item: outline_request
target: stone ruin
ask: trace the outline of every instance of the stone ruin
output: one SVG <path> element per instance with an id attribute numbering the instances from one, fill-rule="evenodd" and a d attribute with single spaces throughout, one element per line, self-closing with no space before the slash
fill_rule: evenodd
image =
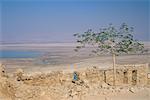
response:
<path id="1" fill-rule="evenodd" d="M 116 85 L 149 85 L 150 83 L 150 78 L 148 78 L 148 74 L 150 73 L 150 69 L 148 64 L 130 64 L 126 65 L 117 65 L 116 70 Z M 36 81 L 41 80 L 42 83 L 41 84 L 45 81 L 46 84 L 50 84 L 48 83 L 44 80 L 55 81 L 54 83 L 58 83 L 63 84 L 64 81 L 71 81 L 73 78 L 73 73 L 68 73 L 61 71 L 54 71 L 47 73 L 37 73 L 29 75 L 25 73 L 24 72 L 22 69 L 17 69 L 13 76 L 15 77 L 17 81 L 23 81 L 26 83 L 31 83 L 36 84 L 35 80 Z M 113 85 L 113 69 L 101 69 L 97 67 L 91 67 L 93 68 L 88 68 L 85 70 L 79 70 L 77 71 L 79 76 L 80 80 L 86 81 L 90 83 L 102 83 L 104 82 L 110 85 Z M 4 77 L 8 76 L 6 73 L 5 69 L 5 65 L 3 64 L 1 64 L 0 67 L 0 77 Z M 50 82 L 51 85 L 54 82 Z M 38 82 L 39 84 L 41 83 L 39 82 Z"/>
<path id="2" fill-rule="evenodd" d="M 113 92 L 120 92 L 122 87 L 118 89 L 114 88 L 113 85 L 113 70 L 111 69 L 101 69 L 97 67 L 88 68 L 84 70 L 78 70 L 77 73 L 79 77 L 78 81 L 74 83 L 72 83 L 73 77 L 73 73 L 69 72 L 59 71 L 54 71 L 47 73 L 39 73 L 29 74 L 25 73 L 22 69 L 18 69 L 13 75 L 7 75 L 6 71 L 5 70 L 5 66 L 1 63 L 0 70 L 0 79 L 1 77 L 0 85 L 0 89 L 3 93 L 4 94 L 8 96 L 13 100 L 41 100 L 45 97 L 50 98 L 48 99 L 45 98 L 45 100 L 65 100 L 69 98 L 69 100 L 75 100 L 72 98 L 78 98 L 76 99 L 80 100 L 81 96 L 81 95 L 85 95 L 104 94 L 104 95 L 109 94 L 110 90 Z M 150 80 L 148 77 L 148 73 L 150 72 L 148 64 L 139 64 L 137 65 L 117 65 L 116 74 L 116 85 L 120 87 L 121 86 L 143 86 L 150 87 Z M 131 88 L 127 90 L 133 92 L 135 91 Z M 122 89 L 125 90 L 126 88 Z"/>
<path id="3" fill-rule="evenodd" d="M 116 85 L 150 85 L 150 78 L 148 78 L 148 74 L 150 73 L 149 65 L 147 64 L 129 64 L 127 65 L 117 65 L 116 74 Z M 86 80 L 92 83 L 98 83 L 96 82 L 102 83 L 104 82 L 110 85 L 113 85 L 113 69 L 101 69 L 94 67 L 95 68 L 84 70 L 86 71 L 80 72 L 80 77 L 82 80 Z"/>
<path id="4" fill-rule="evenodd" d="M 148 64 L 139 64 L 137 65 L 117 65 L 116 74 L 116 85 L 149 85 L 150 83 L 149 84 L 150 79 L 148 78 L 149 68 Z M 61 71 L 55 71 L 48 73 L 41 73 L 33 75 L 23 75 L 23 70 L 17 70 L 17 75 L 16 79 L 19 81 L 21 80 L 25 82 L 23 83 L 30 84 L 39 84 L 43 85 L 43 83 L 45 84 L 49 84 L 51 85 L 57 83 L 63 84 L 65 81 L 69 81 L 73 80 L 73 73 L 64 73 Z M 87 68 L 87 69 L 83 71 L 84 70 L 79 70 L 78 73 L 80 80 L 87 82 L 91 84 L 94 83 L 98 83 L 100 84 L 105 83 L 109 85 L 113 85 L 113 70 L 111 69 L 101 69 L 97 67 L 92 67 L 94 68 Z"/>
<path id="5" fill-rule="evenodd" d="M 118 65 L 117 73 L 117 77 L 116 84 L 119 85 L 125 84 L 132 85 L 150 85 L 149 83 L 150 79 L 148 77 L 149 71 L 150 73 L 149 64 L 136 64 L 138 65 L 129 64 L 127 65 Z"/>

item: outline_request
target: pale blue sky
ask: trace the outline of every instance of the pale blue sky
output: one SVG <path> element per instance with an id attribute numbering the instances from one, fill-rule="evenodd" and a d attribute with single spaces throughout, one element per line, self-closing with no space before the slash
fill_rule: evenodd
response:
<path id="1" fill-rule="evenodd" d="M 135 37 L 140 40 L 150 40 L 149 31 L 150 26 L 149 25 L 150 21 L 149 20 L 149 11 L 150 9 L 148 0 L 111 0 L 69 0 L 15 0 L 1 0 L 0 11 L 1 11 L 0 15 L 1 31 L 0 41 L 9 42 L 65 42 L 70 42 L 74 41 L 73 33 L 80 33 L 85 32 L 88 28 L 98 31 L 100 27 L 107 26 L 110 22 L 117 26 L 124 22 L 135 28 Z"/>

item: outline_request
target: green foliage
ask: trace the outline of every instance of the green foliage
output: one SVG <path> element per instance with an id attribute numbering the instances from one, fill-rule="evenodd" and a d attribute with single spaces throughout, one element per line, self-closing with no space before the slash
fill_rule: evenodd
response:
<path id="1" fill-rule="evenodd" d="M 118 54 L 129 53 L 133 52 L 136 53 L 136 52 L 140 53 L 144 51 L 144 45 L 138 41 L 133 38 L 133 28 L 128 26 L 128 25 L 124 23 L 118 28 L 114 27 L 111 23 L 109 26 L 110 27 L 102 28 L 101 27 L 100 32 L 95 32 L 90 29 L 82 34 L 80 34 L 78 33 L 73 35 L 76 37 L 77 41 L 80 45 L 76 47 L 75 51 L 77 51 L 82 48 L 85 48 L 87 46 L 92 46 L 93 49 L 92 52 L 97 54 L 102 53 L 107 53 L 113 54 L 111 53 L 118 55 Z"/>

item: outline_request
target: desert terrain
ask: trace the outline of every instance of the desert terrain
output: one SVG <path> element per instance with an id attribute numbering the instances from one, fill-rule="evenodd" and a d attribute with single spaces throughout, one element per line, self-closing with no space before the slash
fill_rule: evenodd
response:
<path id="1" fill-rule="evenodd" d="M 135 85 L 136 86 L 129 85 L 113 86 L 105 83 L 101 83 L 96 82 L 92 84 L 83 79 L 83 83 L 79 81 L 79 83 L 72 83 L 72 73 L 75 71 L 82 73 L 85 73 L 89 69 L 91 73 L 95 68 L 107 70 L 112 68 L 112 59 L 111 55 L 105 55 L 97 56 L 89 53 L 91 49 L 90 47 L 80 51 L 81 52 L 73 52 L 76 44 L 68 43 L 55 43 L 49 44 L 50 43 L 45 44 L 10 44 L 0 45 L 0 50 L 16 50 L 37 51 L 42 52 L 43 55 L 35 58 L 0 58 L 0 62 L 5 65 L 5 76 L 2 72 L 0 84 L 1 86 L 0 100 L 150 100 L 150 85 L 139 86 Z M 150 57 L 149 53 L 145 54 L 137 54 L 123 55 L 117 56 L 117 64 L 143 64 L 150 63 Z M 150 49 L 149 43 L 145 43 L 145 48 Z M 148 71 L 150 72 L 150 67 Z M 59 76 L 58 80 L 54 80 L 58 78 Z M 19 77 L 19 82 L 18 80 Z"/>

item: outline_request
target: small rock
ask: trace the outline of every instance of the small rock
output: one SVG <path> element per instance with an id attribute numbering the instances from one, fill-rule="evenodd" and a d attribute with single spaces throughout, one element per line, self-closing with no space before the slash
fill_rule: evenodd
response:
<path id="1" fill-rule="evenodd" d="M 109 85 L 105 83 L 102 83 L 101 87 L 104 88 L 105 88 L 109 87 Z"/>
<path id="2" fill-rule="evenodd" d="M 132 87 L 130 89 L 129 87 L 129 91 L 132 93 L 135 93 L 135 89 Z"/>

